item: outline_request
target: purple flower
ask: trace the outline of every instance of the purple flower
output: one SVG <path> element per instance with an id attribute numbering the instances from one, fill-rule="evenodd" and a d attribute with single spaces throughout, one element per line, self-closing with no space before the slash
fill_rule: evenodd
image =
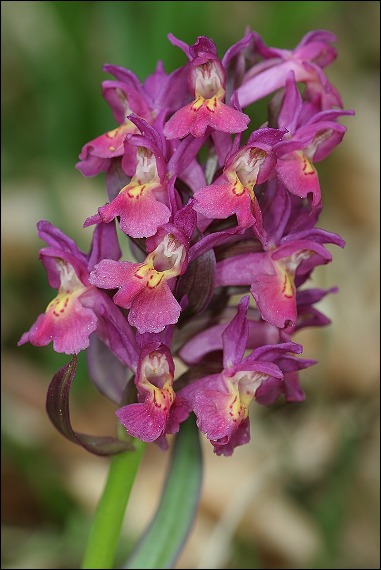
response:
<path id="1" fill-rule="evenodd" d="M 99 225 L 94 235 L 92 249 L 88 256 L 82 253 L 71 239 L 47 221 L 41 221 L 37 224 L 39 236 L 47 242 L 48 246 L 40 250 L 40 259 L 46 269 L 51 287 L 58 290 L 58 294 L 49 304 L 45 312 L 39 316 L 28 332 L 23 334 L 18 345 L 28 342 L 36 346 L 45 346 L 52 342 L 55 351 L 70 354 L 75 354 L 89 347 L 91 334 L 96 331 L 102 339 L 126 365 L 132 366 L 134 359 L 134 341 L 132 331 L 108 296 L 91 285 L 89 278 L 89 271 L 102 254 L 119 258 L 120 252 L 113 226 Z M 118 338 L 119 332 L 126 341 L 122 347 Z"/>
<path id="2" fill-rule="evenodd" d="M 174 364 L 172 356 L 168 347 L 158 342 L 152 342 L 145 345 L 140 353 L 135 382 L 137 390 L 138 403 L 134 403 L 126 405 L 116 411 L 116 415 L 131 436 L 136 437 L 146 442 L 156 442 L 161 448 L 167 448 L 165 434 L 178 432 L 179 425 L 189 414 L 189 410 L 176 394 L 173 389 L 174 373 Z"/>
<path id="3" fill-rule="evenodd" d="M 167 223 L 170 217 L 169 201 L 168 197 L 164 142 L 157 131 L 143 120 L 131 116 L 131 120 L 137 125 L 143 134 L 132 135 L 126 140 L 125 147 L 135 149 L 134 172 L 128 184 L 123 187 L 111 202 L 99 208 L 97 214 L 88 218 L 84 223 L 84 227 L 101 222 L 109 223 L 118 216 L 120 217 L 120 227 L 124 233 L 136 238 L 147 237 L 154 235 L 159 227 Z M 131 154 L 125 154 L 122 160 L 122 167 L 124 159 Z M 128 167 L 123 170 L 128 172 Z"/>
<path id="4" fill-rule="evenodd" d="M 192 408 L 197 418 L 197 424 L 199 428 L 211 442 L 217 455 L 231 455 L 235 447 L 246 443 L 250 440 L 249 423 L 249 407 L 255 396 L 257 390 L 267 378 L 276 378 L 281 379 L 283 375 L 279 367 L 269 360 L 287 352 L 301 352 L 301 347 L 291 342 L 259 348 L 251 352 L 248 356 L 244 357 L 248 338 L 248 326 L 246 316 L 249 299 L 246 295 L 239 303 L 236 315 L 223 333 L 223 369 L 220 373 L 203 377 L 177 392 Z"/>
<path id="5" fill-rule="evenodd" d="M 218 263 L 216 269 L 216 286 L 237 285 L 248 285 L 263 319 L 279 328 L 295 328 L 297 321 L 296 288 L 307 280 L 314 267 L 329 263 L 332 259 L 332 254 L 318 241 L 327 242 L 332 242 L 342 246 L 343 242 L 339 236 L 317 230 L 313 232 L 307 232 L 284 238 L 279 246 L 264 252 L 242 254 L 228 258 Z"/>
<path id="6" fill-rule="evenodd" d="M 128 134 L 138 133 L 138 129 L 134 123 L 130 121 L 128 117 L 132 113 L 149 121 L 152 121 L 151 111 L 147 103 L 143 92 L 138 80 L 131 72 L 130 76 L 123 81 L 113 81 L 109 80 L 102 83 L 102 89 L 104 97 L 112 109 L 115 118 L 119 126 L 99 136 L 85 145 L 84 146 L 79 156 L 80 160 L 76 166 L 85 176 L 93 176 L 108 169 L 112 159 L 122 156 L 125 152 L 124 142 Z"/>
<path id="7" fill-rule="evenodd" d="M 335 122 L 338 117 L 344 115 L 352 115 L 354 111 L 328 110 L 315 114 L 304 123 L 303 118 L 303 101 L 295 82 L 295 74 L 291 71 L 287 79 L 285 93 L 278 120 L 279 127 L 284 127 L 288 132 L 282 141 L 276 146 L 277 160 L 276 169 L 278 177 L 289 191 L 302 198 L 312 194 L 312 206 L 317 207 L 321 201 L 321 195 L 317 172 L 314 163 L 323 160 L 331 151 L 334 147 L 340 143 L 346 131 L 346 127 Z"/>
<path id="8" fill-rule="evenodd" d="M 226 76 L 224 68 L 218 56 L 215 44 L 209 39 L 204 36 L 199 37 L 196 43 L 190 47 L 170 35 L 171 42 L 182 48 L 190 60 L 188 64 L 188 83 L 193 101 L 175 112 L 164 127 L 164 134 L 169 139 L 177 138 L 181 139 L 190 133 L 195 137 L 203 136 L 208 126 L 215 130 L 230 133 L 238 133 L 246 129 L 250 119 L 247 115 L 224 103 Z"/>
<path id="9" fill-rule="evenodd" d="M 307 33 L 293 51 L 267 47 L 259 36 L 255 33 L 255 52 L 262 57 L 263 61 L 255 64 L 247 71 L 237 92 L 240 104 L 243 108 L 256 101 L 285 86 L 290 71 L 294 72 L 296 81 L 306 83 L 309 98 L 318 99 L 321 106 L 319 110 L 332 108 L 334 106 L 342 106 L 340 95 L 333 85 L 327 79 L 322 69 L 334 60 L 336 56 L 336 50 L 331 44 L 336 38 L 332 33 L 322 30 Z"/>
<path id="10" fill-rule="evenodd" d="M 331 321 L 314 306 L 325 296 L 338 289 L 307 288 L 315 268 L 333 260 L 325 244 L 345 245 L 340 236 L 316 227 L 323 207 L 316 167 L 341 141 L 346 130 L 338 118 L 354 113 L 343 110 L 339 93 L 328 81 L 324 69 L 336 56 L 333 35 L 321 29 L 307 34 L 293 51 L 268 47 L 257 33 L 248 29 L 244 37 L 228 49 L 221 61 L 213 40 L 201 35 L 191 46 L 169 34 L 169 40 L 186 54 L 187 63 L 167 75 L 161 61 L 143 83 L 130 70 L 112 64 L 103 67 L 114 79 L 102 82 L 103 95 L 115 116 L 117 127 L 84 145 L 77 167 L 87 177 L 106 171 L 107 201 L 85 220 L 84 227 L 95 226 L 90 253 L 84 254 L 71 239 L 44 220 L 38 223 L 39 236 L 48 244 L 40 250 L 40 258 L 57 295 L 18 342 L 44 346 L 52 341 L 55 351 L 75 354 L 88 348 L 89 374 L 98 390 L 117 405 L 116 417 L 131 436 L 167 449 L 167 435 L 177 433 L 180 424 L 194 411 L 198 428 L 210 441 L 216 454 L 228 456 L 250 440 L 249 409 L 253 401 L 269 406 L 282 396 L 286 402 L 299 402 L 306 397 L 299 381 L 299 372 L 316 362 L 299 357 L 303 347 L 293 342 L 294 334 L 309 326 L 325 326 Z M 93 438 L 76 432 L 70 425 L 68 399 L 77 361 L 76 356 L 56 374 L 49 389 L 48 412 L 54 424 L 69 439 L 99 453 L 115 453 L 126 447 L 111 438 Z M 263 120 L 256 116 L 254 130 L 244 136 L 250 120 L 242 108 L 274 92 Z M 174 383 L 176 358 L 188 368 Z M 118 234 L 131 255 L 122 262 Z"/>
<path id="11" fill-rule="evenodd" d="M 110 259 L 105 259 L 95 266 L 90 276 L 90 282 L 98 287 L 108 289 L 119 289 L 113 298 L 116 304 L 129 310 L 128 320 L 130 324 L 136 327 L 140 333 L 149 332 L 160 332 L 168 325 L 176 323 L 180 317 L 181 308 L 173 293 L 175 278 L 183 273 L 186 269 L 189 246 L 189 236 L 173 224 L 168 224 L 162 228 L 147 242 L 150 252 L 142 263 L 135 263 L 127 261 L 118 262 Z"/>
<path id="12" fill-rule="evenodd" d="M 210 185 L 197 190 L 194 195 L 195 200 L 194 209 L 208 218 L 215 219 L 225 219 L 234 214 L 237 218 L 238 226 L 244 228 L 255 225 L 259 236 L 263 234 L 262 218 L 257 199 L 254 192 L 254 188 L 257 183 L 263 183 L 273 172 L 276 162 L 276 156 L 272 149 L 282 138 L 285 132 L 277 129 L 264 128 L 253 132 L 244 146 L 228 155 L 222 174 Z"/>

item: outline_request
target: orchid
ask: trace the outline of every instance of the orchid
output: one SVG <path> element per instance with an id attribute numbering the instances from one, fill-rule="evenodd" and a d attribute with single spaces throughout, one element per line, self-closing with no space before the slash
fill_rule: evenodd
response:
<path id="1" fill-rule="evenodd" d="M 74 355 L 89 347 L 91 334 L 96 332 L 102 341 L 112 348 L 116 356 L 128 366 L 132 366 L 134 359 L 133 353 L 135 342 L 133 331 L 125 321 L 117 308 L 103 292 L 91 285 L 89 280 L 90 270 L 102 255 L 119 258 L 121 254 L 113 226 L 99 225 L 94 235 L 92 248 L 88 256 L 81 252 L 73 241 L 62 232 L 47 221 L 41 220 L 37 226 L 40 237 L 46 241 L 49 247 L 40 249 L 40 259 L 47 271 L 50 285 L 58 290 L 58 294 L 48 305 L 45 312 L 41 314 L 28 332 L 24 333 L 19 341 L 19 346 L 28 342 L 36 346 L 45 346 L 51 342 L 55 351 Z M 125 340 L 123 348 L 118 346 L 118 339 L 114 329 L 124 336 Z"/>
<path id="2" fill-rule="evenodd" d="M 216 45 L 209 38 L 199 37 L 197 42 L 192 46 L 188 46 L 171 36 L 171 42 L 183 49 L 190 60 L 188 66 L 188 81 L 190 90 L 194 98 L 192 102 L 180 109 L 169 119 L 164 128 L 164 134 L 168 139 L 185 137 L 189 133 L 196 137 L 203 136 L 208 126 L 217 131 L 232 133 L 237 133 L 246 129 L 249 121 L 249 117 L 223 102 L 226 91 L 225 87 L 226 77 L 224 68 L 217 55 Z"/>
<path id="3" fill-rule="evenodd" d="M 234 214 L 236 215 L 238 226 L 245 228 L 254 225 L 259 235 L 263 233 L 261 212 L 254 191 L 255 184 L 265 182 L 273 172 L 276 162 L 276 156 L 272 149 L 283 137 L 285 131 L 274 129 L 264 128 L 252 133 L 248 140 L 246 145 L 227 157 L 222 174 L 211 185 L 201 188 L 194 193 L 195 202 L 194 209 L 210 219 L 225 219 Z"/>
<path id="4" fill-rule="evenodd" d="M 128 235 L 138 238 L 152 236 L 159 226 L 169 221 L 170 211 L 168 207 L 168 199 L 166 169 L 164 158 L 165 152 L 164 143 L 155 129 L 143 121 L 131 116 L 131 122 L 137 124 L 146 135 L 132 135 L 126 140 L 125 145 L 127 152 L 123 155 L 122 166 L 125 172 L 133 171 L 130 181 L 121 189 L 116 197 L 109 203 L 99 208 L 97 214 L 88 218 L 84 223 L 84 227 L 101 222 L 109 223 L 118 216 L 120 228 Z M 136 149 L 134 163 L 131 171 L 131 147 Z"/>
<path id="5" fill-rule="evenodd" d="M 285 92 L 278 119 L 278 124 L 288 130 L 284 138 L 277 146 L 277 175 L 289 191 L 300 197 L 307 197 L 311 192 L 313 206 L 319 206 L 321 199 L 320 187 L 314 162 L 324 159 L 343 138 L 346 128 L 336 122 L 338 116 L 354 114 L 352 111 L 336 110 L 327 110 L 316 113 L 306 120 L 303 101 L 296 85 L 294 73 L 291 71 L 286 82 Z"/>
<path id="6" fill-rule="evenodd" d="M 161 448 L 166 449 L 168 445 L 164 434 L 178 432 L 180 422 L 184 421 L 189 414 L 189 410 L 174 391 L 173 387 L 175 366 L 168 346 L 155 342 L 143 345 L 139 359 L 138 369 L 135 379 L 138 395 L 138 403 L 132 403 L 124 406 L 116 411 L 116 415 L 129 434 L 146 442 L 156 442 Z"/>
<path id="7" fill-rule="evenodd" d="M 248 324 L 246 320 L 246 313 L 248 306 L 249 297 L 244 297 L 239 304 L 236 315 L 225 329 L 222 335 L 223 359 L 223 370 L 218 374 L 209 375 L 199 379 L 187 387 L 179 391 L 182 398 L 189 402 L 197 417 L 197 424 L 202 432 L 206 434 L 214 447 L 214 451 L 218 454 L 231 455 L 237 445 L 241 445 L 248 442 L 250 438 L 249 423 L 249 407 L 255 396 L 257 389 L 270 378 L 283 379 L 283 373 L 274 363 L 268 361 L 268 357 L 275 357 L 278 353 L 301 352 L 301 347 L 293 343 L 276 344 L 267 346 L 265 351 L 259 348 L 251 352 L 248 356 L 244 357 L 248 338 Z M 264 353 L 267 357 L 266 361 L 262 360 Z"/>
<path id="8" fill-rule="evenodd" d="M 151 111 L 145 97 L 143 95 L 138 79 L 132 75 L 124 81 L 107 81 L 103 82 L 102 87 L 103 95 L 113 111 L 114 116 L 119 126 L 96 138 L 85 145 L 82 150 L 79 157 L 80 159 L 76 166 L 85 176 L 93 176 L 108 169 L 112 159 L 125 155 L 124 142 L 127 135 L 139 132 L 134 123 L 129 120 L 129 114 L 134 113 L 138 116 L 148 120 L 151 118 Z"/>
<path id="9" fill-rule="evenodd" d="M 200 434 L 207 439 L 216 455 L 231 456 L 237 447 L 249 444 L 254 403 L 270 406 L 280 398 L 285 402 L 301 402 L 307 395 L 302 386 L 303 370 L 318 363 L 301 355 L 304 345 L 294 342 L 294 335 L 307 327 L 327 326 L 331 320 L 316 306 L 325 296 L 339 291 L 334 285 L 326 290 L 312 284 L 315 268 L 332 262 L 333 255 L 327 246 L 345 247 L 342 237 L 317 226 L 324 202 L 316 167 L 342 140 L 347 128 L 337 120 L 354 114 L 352 110 L 344 110 L 340 96 L 323 71 L 336 57 L 333 34 L 320 30 L 307 34 L 293 51 L 268 47 L 256 32 L 249 31 L 220 58 L 213 40 L 200 35 L 192 46 L 169 34 L 169 41 L 184 52 L 188 62 L 167 75 L 161 62 L 144 82 L 124 67 L 108 64 L 103 69 L 115 78 L 102 82 L 103 95 L 112 110 L 118 126 L 84 145 L 76 166 L 85 177 L 105 172 L 107 199 L 82 225 L 94 229 L 90 252 L 81 252 L 74 241 L 44 219 L 37 224 L 39 236 L 48 244 L 40 250 L 40 259 L 47 272 L 49 284 L 58 293 L 18 343 L 45 346 L 52 342 L 54 351 L 72 355 L 71 360 L 56 373 L 48 389 L 47 410 L 51 421 L 67 439 L 98 455 L 116 455 L 126 459 L 111 464 L 120 481 L 127 477 L 130 490 L 145 445 L 155 443 L 161 450 L 169 449 L 172 435 L 175 439 L 172 467 L 163 497 L 170 496 L 173 484 L 189 501 L 182 511 L 183 526 L 170 545 L 165 567 L 170 567 L 189 530 L 199 498 L 201 479 Z M 117 437 L 82 435 L 72 428 L 69 410 L 69 394 L 76 370 L 78 353 L 87 351 L 89 375 L 97 390 L 116 405 Z M 122 517 L 106 516 L 101 509 L 94 524 L 97 531 L 90 538 L 84 567 L 109 567 L 114 551 L 106 539 L 104 559 L 94 537 L 109 524 L 119 533 Z M 148 567 L 144 546 L 168 514 L 176 518 L 164 499 L 153 522 L 125 567 Z M 271 94 L 267 114 L 255 129 L 244 108 Z M 119 500 L 118 491 L 110 472 L 111 495 Z M 186 464 L 187 477 L 174 475 Z"/>

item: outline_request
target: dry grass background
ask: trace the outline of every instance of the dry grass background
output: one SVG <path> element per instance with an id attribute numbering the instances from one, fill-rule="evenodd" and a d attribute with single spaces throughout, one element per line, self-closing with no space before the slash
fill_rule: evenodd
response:
<path id="1" fill-rule="evenodd" d="M 334 261 L 314 274 L 314 286 L 339 286 L 340 293 L 329 297 L 319 306 L 334 322 L 323 330 L 302 330 L 297 340 L 304 344 L 304 357 L 317 359 L 320 364 L 300 374 L 307 399 L 303 404 L 267 408 L 252 406 L 252 443 L 237 450 L 231 459 L 214 456 L 210 445 L 203 440 L 205 471 L 201 501 L 193 531 L 177 563 L 177 568 L 379 568 L 379 236 L 379 2 L 194 2 L 200 12 L 208 4 L 210 23 L 189 29 L 181 15 L 187 2 L 2 2 L 3 82 L 2 302 L 2 568 L 77 568 L 91 517 L 105 481 L 108 460 L 94 458 L 57 434 L 45 415 L 45 393 L 51 376 L 65 360 L 47 348 L 15 347 L 16 342 L 51 298 L 36 254 L 40 245 L 34 228 L 38 219 L 49 219 L 86 248 L 91 235 L 81 230 L 82 221 L 103 202 L 102 180 L 83 178 L 73 167 L 81 144 L 106 129 L 109 118 L 100 98 L 101 64 L 107 61 L 138 70 L 120 54 L 123 39 L 115 17 L 125 9 L 140 23 L 142 4 L 161 5 L 160 19 L 162 43 L 169 31 L 190 42 L 203 32 L 212 36 L 223 53 L 218 37 L 229 44 L 239 39 L 247 22 L 270 44 L 290 48 L 311 28 L 323 27 L 339 34 L 339 57 L 328 76 L 342 92 L 345 108 L 355 108 L 357 116 L 341 121 L 349 127 L 345 139 L 319 168 L 325 209 L 319 226 L 342 235 L 347 243 L 345 250 L 333 249 Z M 152 445 L 146 454 L 128 507 L 120 556 L 144 528 L 156 508 L 169 457 Z M 113 433 L 114 407 L 89 387 L 83 365 L 73 397 L 73 423 L 80 432 Z M 311 22 L 297 14 L 302 10 L 314 12 Z M 222 20 L 215 12 L 221 3 L 227 17 Z M 126 34 L 133 34 L 134 20 L 126 22 Z M 295 39 L 269 39 L 272 22 L 272 33 Z M 284 30 L 279 20 L 288 16 L 288 28 Z M 107 41 L 96 41 L 100 29 Z M 116 34 L 107 38 L 114 22 Z"/>

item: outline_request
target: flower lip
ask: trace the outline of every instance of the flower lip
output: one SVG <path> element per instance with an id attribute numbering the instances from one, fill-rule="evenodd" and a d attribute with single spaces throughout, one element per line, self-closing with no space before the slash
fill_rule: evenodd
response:
<path id="1" fill-rule="evenodd" d="M 192 66 L 191 75 L 191 82 L 194 87 L 195 94 L 207 100 L 217 97 L 218 99 L 222 99 L 225 93 L 224 86 L 225 77 L 222 69 L 217 65 L 215 61 L 209 59 L 204 63 L 195 67 Z"/>
<path id="2" fill-rule="evenodd" d="M 186 256 L 186 251 L 184 245 L 177 240 L 173 234 L 167 234 L 153 253 L 152 251 L 152 261 L 154 269 L 159 272 L 170 271 L 178 272 L 181 268 Z"/>

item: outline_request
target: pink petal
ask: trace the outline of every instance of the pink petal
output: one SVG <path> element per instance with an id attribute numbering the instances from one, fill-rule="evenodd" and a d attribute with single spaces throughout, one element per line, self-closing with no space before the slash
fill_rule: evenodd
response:
<path id="1" fill-rule="evenodd" d="M 194 193 L 195 200 L 194 209 L 209 218 L 225 219 L 237 212 L 236 210 L 247 209 L 250 214 L 250 198 L 246 192 L 238 196 L 234 192 L 233 185 L 229 182 L 224 183 L 215 184 L 202 188 Z"/>
<path id="2" fill-rule="evenodd" d="M 196 121 L 196 117 L 197 111 L 193 110 L 193 102 L 175 112 L 174 114 L 165 125 L 163 131 L 164 134 L 167 139 L 172 139 L 176 138 L 180 139 L 184 137 L 191 132 L 192 127 Z M 205 125 L 204 133 L 207 125 Z"/>
<path id="3" fill-rule="evenodd" d="M 254 279 L 250 289 L 263 319 L 267 321 L 271 324 L 279 328 L 283 328 L 290 325 L 295 327 L 297 314 L 295 290 L 291 296 L 286 289 L 285 280 L 287 275 L 276 271 L 272 274 L 260 274 Z"/>
<path id="4" fill-rule="evenodd" d="M 119 420 L 124 426 L 130 435 L 146 442 L 153 442 L 159 437 L 164 434 L 167 417 L 167 413 L 164 413 L 161 409 L 154 406 L 151 401 L 145 401 L 147 402 L 126 405 L 115 412 Z"/>
<path id="5" fill-rule="evenodd" d="M 209 125 L 216 130 L 219 131 L 231 133 L 239 133 L 246 129 L 251 119 L 245 114 L 221 102 L 217 106 L 214 112 L 209 112 Z"/>
<path id="6" fill-rule="evenodd" d="M 89 281 L 94 285 L 101 288 L 110 289 L 118 288 L 125 284 L 126 281 L 130 280 L 140 266 L 141 265 L 127 261 L 119 262 L 114 260 L 104 259 L 94 266 L 93 270 L 90 274 Z"/>
<path id="7" fill-rule="evenodd" d="M 144 191 L 139 195 L 135 197 L 130 197 L 127 190 L 121 193 L 109 204 L 107 204 L 99 209 L 99 213 L 105 222 L 109 222 L 117 216 L 120 216 L 120 227 L 125 234 L 138 238 L 153 236 L 156 232 L 158 227 L 167 223 L 170 217 L 170 210 L 165 204 L 157 200 L 153 194 L 152 190 Z"/>
<path id="8" fill-rule="evenodd" d="M 91 177 L 96 175 L 107 170 L 110 163 L 110 159 L 106 158 L 100 158 L 91 154 L 90 153 L 87 157 L 77 163 L 75 167 L 85 176 Z"/>
<path id="9" fill-rule="evenodd" d="M 81 160 L 88 158 L 89 155 L 93 155 L 100 158 L 112 158 L 123 155 L 124 151 L 124 142 L 127 134 L 137 130 L 131 122 L 121 125 L 115 129 L 99 136 L 88 143 L 84 146 L 79 157 Z"/>
<path id="10" fill-rule="evenodd" d="M 19 346 L 28 342 L 35 346 L 46 346 L 53 340 L 53 347 L 56 352 L 70 354 L 78 353 L 83 350 L 89 347 L 89 336 L 97 328 L 97 318 L 94 312 L 90 309 L 83 307 L 77 298 L 68 297 L 69 301 L 66 305 L 60 304 L 60 308 L 55 315 L 55 306 L 51 306 L 49 310 L 45 313 L 40 315 L 29 331 L 23 334 L 18 344 Z"/>
<path id="11" fill-rule="evenodd" d="M 320 186 L 316 170 L 313 166 L 301 152 L 293 152 L 278 158 L 276 168 L 279 178 L 287 189 L 292 193 L 304 199 L 310 193 L 312 193 L 312 203 L 314 207 L 321 203 L 321 199 Z"/>
<path id="12" fill-rule="evenodd" d="M 225 443 L 223 443 L 216 441 L 211 441 L 214 447 L 214 452 L 218 455 L 230 456 L 233 454 L 235 447 L 246 444 L 250 441 L 250 422 L 248 417 L 241 422 L 231 434 L 229 441 Z"/>
<path id="13" fill-rule="evenodd" d="M 134 299 L 132 303 L 128 318 L 130 324 L 136 327 L 140 333 L 149 332 L 161 332 L 167 325 L 177 323 L 181 311 L 181 307 L 173 295 L 166 282 L 154 288 L 145 287 Z"/>
<path id="14" fill-rule="evenodd" d="M 213 390 L 206 390 L 196 394 L 194 399 L 193 406 L 194 411 L 197 417 L 197 424 L 200 430 L 211 440 L 218 440 L 230 435 L 231 426 L 228 417 L 228 407 L 231 400 L 231 394 Z"/>

